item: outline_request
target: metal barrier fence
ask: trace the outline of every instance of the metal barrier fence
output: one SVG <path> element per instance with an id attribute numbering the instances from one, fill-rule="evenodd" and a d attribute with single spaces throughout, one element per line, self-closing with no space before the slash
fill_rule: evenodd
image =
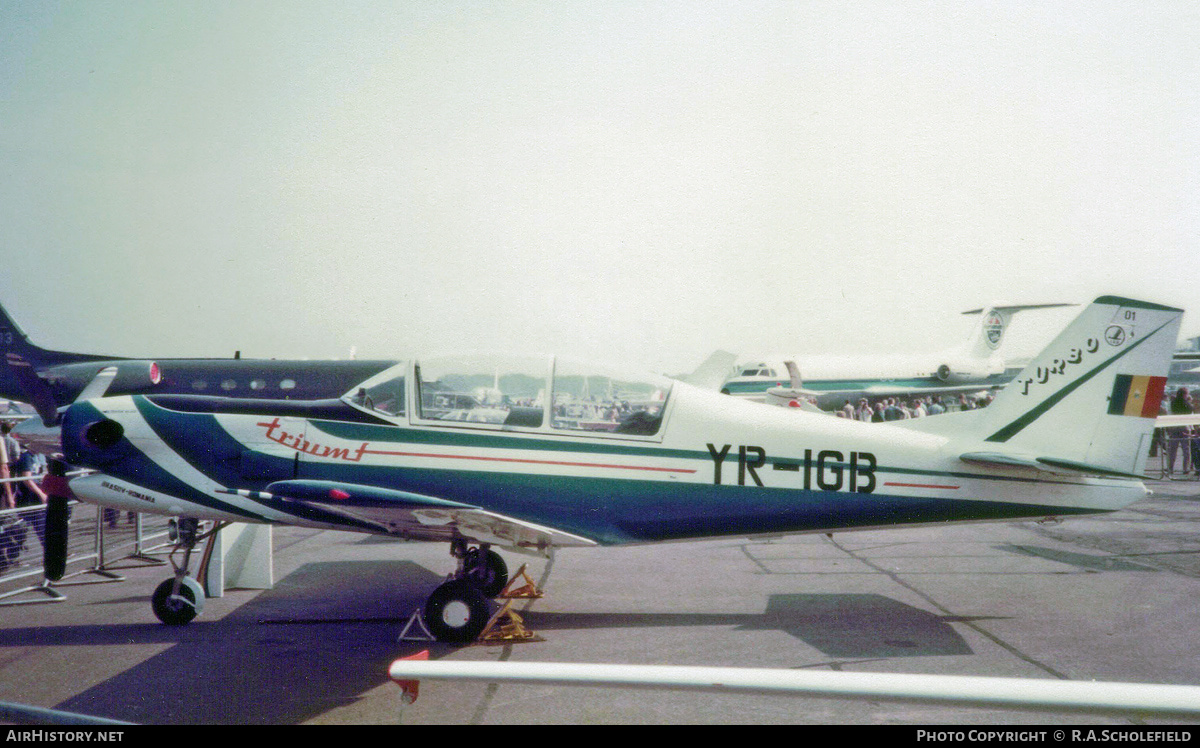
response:
<path id="1" fill-rule="evenodd" d="M 1146 472 L 1148 478 L 1162 480 L 1200 480 L 1200 460 L 1195 459 L 1200 455 L 1200 436 L 1168 435 L 1157 436 L 1155 446 L 1147 463 Z"/>
<path id="2" fill-rule="evenodd" d="M 52 581 L 46 578 L 43 563 L 45 535 L 46 505 L 36 505 L 0 510 L 0 606 L 65 601 L 66 596 L 62 589 L 74 585 L 121 581 L 123 577 L 113 571 L 117 562 L 126 567 L 131 561 L 158 565 L 166 562 L 151 555 L 160 550 L 169 550 L 168 517 L 124 512 L 71 501 L 67 555 L 68 573 L 60 580 Z M 0 479 L 0 483 L 16 483 L 30 478 Z"/>

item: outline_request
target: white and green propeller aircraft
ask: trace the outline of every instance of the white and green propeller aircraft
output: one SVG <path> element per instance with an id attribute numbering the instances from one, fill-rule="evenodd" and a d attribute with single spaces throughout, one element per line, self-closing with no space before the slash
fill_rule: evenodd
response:
<path id="1" fill-rule="evenodd" d="M 548 554 L 554 548 L 892 527 L 931 522 L 1003 520 L 1115 511 L 1144 497 L 1142 474 L 1182 314 L 1178 308 L 1104 295 L 1085 309 L 986 409 L 876 425 L 750 403 L 656 375 L 631 374 L 560 357 L 468 356 L 410 360 L 372 376 L 339 399 L 312 401 L 243 400 L 182 395 L 126 395 L 74 403 L 63 416 L 62 441 L 68 462 L 97 471 L 69 482 L 77 497 L 106 507 L 179 516 L 184 528 L 199 520 L 292 524 L 448 543 L 458 570 L 430 594 L 422 611 L 429 630 L 443 642 L 471 642 L 489 620 L 491 600 L 507 583 L 507 566 L 495 549 Z M 201 591 L 186 569 L 197 534 L 184 531 L 185 562 L 154 594 L 153 609 L 164 623 L 185 623 L 195 616 Z M 65 532 L 65 514 L 50 507 L 51 532 Z M 469 394 L 482 385 L 495 390 L 485 403 Z"/>

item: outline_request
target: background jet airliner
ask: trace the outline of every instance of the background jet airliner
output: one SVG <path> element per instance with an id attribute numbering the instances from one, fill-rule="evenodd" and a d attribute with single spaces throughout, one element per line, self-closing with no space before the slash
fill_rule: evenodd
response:
<path id="1" fill-rule="evenodd" d="M 752 404 L 657 375 L 633 375 L 562 358 L 469 356 L 404 362 L 361 383 L 337 401 L 258 401 L 163 395 L 109 397 L 73 404 L 63 418 L 62 443 L 69 462 L 99 471 L 69 483 L 78 498 L 109 507 L 181 516 L 193 531 L 197 519 L 297 524 L 448 543 L 459 567 L 452 577 L 433 591 L 424 605 L 424 623 L 442 641 L 473 641 L 489 619 L 490 602 L 507 580 L 506 564 L 492 546 L 544 554 L 553 548 L 897 526 L 917 523 L 1073 515 L 1117 510 L 1145 496 L 1141 476 L 1182 312 L 1165 306 L 1105 295 L 1086 308 L 987 408 L 879 425 Z M 154 612 L 166 623 L 191 621 L 203 593 L 186 571 L 198 533 L 183 532 L 185 561 L 152 597 Z M 623 393 L 596 416 L 612 425 L 598 430 L 563 412 L 586 391 Z M 502 395 L 474 420 L 455 411 L 477 407 L 472 398 L 451 397 L 492 380 Z M 65 534 L 65 509 L 51 503 L 47 532 Z"/>
<path id="2" fill-rule="evenodd" d="M 1068 304 L 998 305 L 967 311 L 962 314 L 981 314 L 980 322 L 963 345 L 944 352 L 906 355 L 860 355 L 856 356 L 810 355 L 782 356 L 753 361 L 740 365 L 721 387 L 722 392 L 737 397 L 761 401 L 766 399 L 768 389 L 789 387 L 790 378 L 786 361 L 796 363 L 803 383 L 802 394 L 815 398 L 822 408 L 837 408 L 860 397 L 928 395 L 976 390 L 1006 384 L 1021 370 L 1021 366 L 1008 366 L 1000 351 L 1006 330 L 1014 314 L 1020 311 L 1072 306 Z"/>
<path id="3" fill-rule="evenodd" d="M 391 360 L 308 360 L 175 358 L 143 359 L 48 350 L 34 345 L 0 306 L 0 351 L 5 359 L 0 364 L 0 397 L 32 404 L 47 427 L 56 424 L 59 410 L 77 399 L 133 393 L 203 393 L 250 398 L 303 399 L 337 398 L 354 384 L 397 363 Z"/>

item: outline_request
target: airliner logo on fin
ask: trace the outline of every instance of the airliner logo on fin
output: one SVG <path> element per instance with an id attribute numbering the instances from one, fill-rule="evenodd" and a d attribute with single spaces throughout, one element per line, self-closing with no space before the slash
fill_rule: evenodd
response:
<path id="1" fill-rule="evenodd" d="M 983 325 L 985 331 L 987 343 L 990 349 L 995 350 L 999 348 L 1004 332 L 1005 322 L 1002 316 L 994 310 L 990 312 Z"/>

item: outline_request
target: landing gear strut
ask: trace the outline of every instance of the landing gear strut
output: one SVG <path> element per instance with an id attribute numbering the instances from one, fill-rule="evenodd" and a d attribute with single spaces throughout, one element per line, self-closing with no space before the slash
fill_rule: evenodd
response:
<path id="1" fill-rule="evenodd" d="M 467 549 L 462 560 L 463 570 L 459 573 L 473 584 L 488 598 L 493 598 L 501 592 L 509 581 L 507 566 L 503 558 L 497 553 L 486 546 L 481 546 Z"/>
<path id="2" fill-rule="evenodd" d="M 222 529 L 225 523 L 218 523 L 209 532 L 201 533 L 199 520 L 192 518 L 181 518 L 172 522 L 171 535 L 176 544 L 168 558 L 174 570 L 174 577 L 163 582 L 154 591 L 151 601 L 153 611 L 162 623 L 170 625 L 182 625 L 188 623 L 202 612 L 205 596 L 202 586 L 188 573 L 192 552 L 199 542 L 214 535 Z M 185 551 L 182 564 L 176 563 L 175 554 L 181 548 Z"/>
<path id="3" fill-rule="evenodd" d="M 486 626 L 491 614 L 489 600 L 499 594 L 508 583 L 508 567 L 501 556 L 486 545 L 470 547 L 462 539 L 451 542 L 451 553 L 459 562 L 459 568 L 452 578 L 435 589 L 426 601 L 424 609 L 424 621 L 431 634 L 440 641 L 451 643 L 468 643 L 475 640 Z"/>

